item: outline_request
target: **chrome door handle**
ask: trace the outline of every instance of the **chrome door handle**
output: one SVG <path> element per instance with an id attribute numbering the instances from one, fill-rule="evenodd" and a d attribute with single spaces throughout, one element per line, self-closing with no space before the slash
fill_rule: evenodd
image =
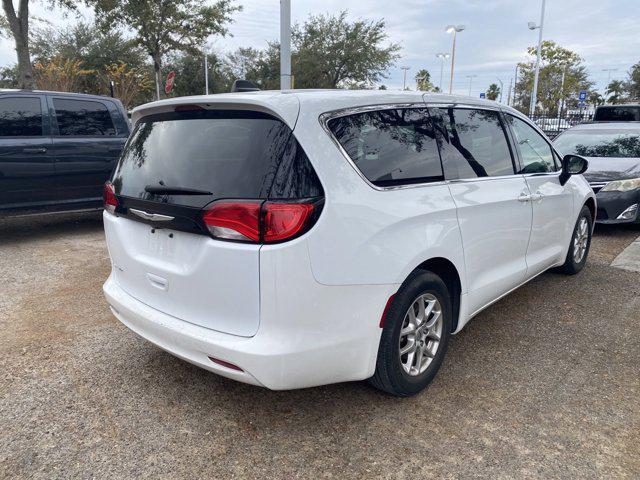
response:
<path id="1" fill-rule="evenodd" d="M 522 194 L 517 198 L 519 202 L 527 202 L 531 201 L 532 197 L 531 195 Z"/>
<path id="2" fill-rule="evenodd" d="M 543 194 L 539 192 L 535 192 L 537 193 L 531 195 L 530 197 L 532 201 L 540 201 L 544 198 L 544 194 Z"/>

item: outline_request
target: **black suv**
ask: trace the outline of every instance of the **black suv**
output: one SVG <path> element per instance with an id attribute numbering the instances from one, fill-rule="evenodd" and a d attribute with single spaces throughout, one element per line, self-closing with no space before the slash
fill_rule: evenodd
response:
<path id="1" fill-rule="evenodd" d="M 84 210 L 102 207 L 103 184 L 111 175 L 130 130 L 127 114 L 121 102 L 113 98 L 100 96 L 42 91 L 0 90 L 0 216 L 37 212 Z"/>

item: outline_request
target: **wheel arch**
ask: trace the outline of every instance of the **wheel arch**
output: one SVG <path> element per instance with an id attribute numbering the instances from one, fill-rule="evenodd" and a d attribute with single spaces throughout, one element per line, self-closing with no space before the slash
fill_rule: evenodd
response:
<path id="1" fill-rule="evenodd" d="M 586 205 L 589 209 L 592 217 L 592 221 L 593 225 L 595 225 L 596 215 L 596 203 L 594 197 L 589 196 L 586 200 L 584 204 L 585 207 Z"/>
<path id="2" fill-rule="evenodd" d="M 446 285 L 452 300 L 452 332 L 456 331 L 458 327 L 460 318 L 460 306 L 462 290 L 462 286 L 460 273 L 454 263 L 443 257 L 434 257 L 423 262 L 412 271 L 410 275 L 417 271 L 428 271 L 437 275 L 443 280 Z"/>

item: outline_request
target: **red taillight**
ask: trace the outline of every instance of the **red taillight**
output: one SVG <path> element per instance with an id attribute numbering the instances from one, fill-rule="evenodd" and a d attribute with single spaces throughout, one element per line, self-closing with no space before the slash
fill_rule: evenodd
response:
<path id="1" fill-rule="evenodd" d="M 292 238 L 303 232 L 305 228 L 309 226 L 309 221 L 314 211 L 314 203 L 283 203 L 258 200 L 234 201 L 224 200 L 213 203 L 203 214 L 203 220 L 211 235 L 221 239 L 247 241 L 258 243 L 274 243 Z"/>
<path id="2" fill-rule="evenodd" d="M 113 186 L 110 182 L 106 182 L 103 188 L 103 199 L 104 209 L 108 212 L 114 214 L 117 206 L 118 206 L 118 201 L 115 195 L 115 191 Z"/>
<path id="3" fill-rule="evenodd" d="M 213 204 L 203 215 L 203 220 L 209 231 L 215 237 L 225 239 L 251 241 L 258 242 L 260 238 L 260 210 L 262 201 L 221 201 Z"/>
<path id="4" fill-rule="evenodd" d="M 304 227 L 314 208 L 313 204 L 306 203 L 302 204 L 298 203 L 280 203 L 266 202 L 263 208 L 264 212 L 263 239 L 266 242 L 272 242 L 281 241 L 292 237 L 298 234 Z"/>

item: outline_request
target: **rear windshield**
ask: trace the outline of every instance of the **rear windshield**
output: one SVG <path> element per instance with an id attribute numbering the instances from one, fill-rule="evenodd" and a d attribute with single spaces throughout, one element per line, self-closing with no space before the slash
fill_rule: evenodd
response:
<path id="1" fill-rule="evenodd" d="M 597 131 L 591 130 L 571 130 L 564 133 L 555 139 L 554 145 L 563 155 L 574 154 L 590 157 L 640 157 L 640 128 L 637 132 L 622 132 L 618 130 Z"/>
<path id="2" fill-rule="evenodd" d="M 594 121 L 604 121 L 640 121 L 640 106 L 608 106 L 606 107 L 598 107 L 594 117 Z"/>
<path id="3" fill-rule="evenodd" d="M 215 199 L 228 198 L 257 199 L 286 199 L 319 197 L 323 194 L 321 185 L 308 159 L 288 126 L 278 119 L 259 112 L 207 110 L 202 109 L 183 112 L 174 112 L 144 117 L 136 126 L 125 148 L 113 178 L 116 194 L 134 198 L 195 207 L 201 207 Z M 160 188 L 173 190 L 169 193 L 157 193 Z M 191 190 L 191 195 L 182 194 L 183 189 Z"/>

